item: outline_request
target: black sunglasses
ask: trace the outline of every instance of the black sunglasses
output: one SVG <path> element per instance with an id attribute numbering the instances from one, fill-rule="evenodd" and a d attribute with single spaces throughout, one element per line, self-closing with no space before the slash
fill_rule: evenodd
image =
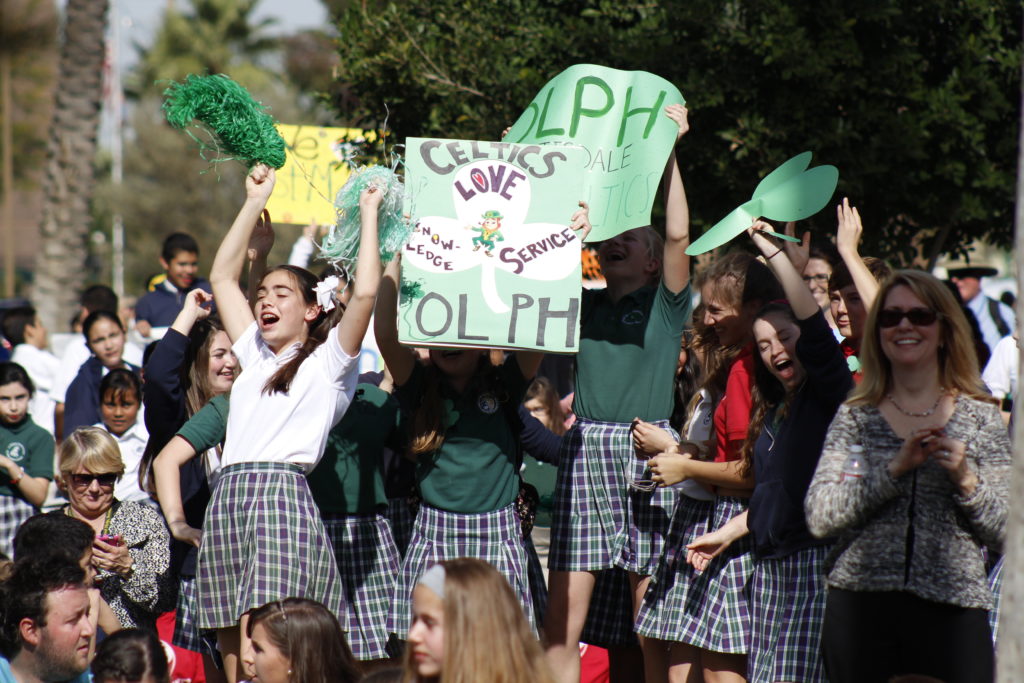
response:
<path id="1" fill-rule="evenodd" d="M 889 328 L 897 326 L 905 317 L 912 325 L 919 326 L 929 326 L 935 323 L 940 314 L 933 310 L 925 308 L 913 308 L 905 311 L 898 309 L 882 309 L 879 313 L 877 318 L 879 327 L 884 328 Z"/>
<path id="2" fill-rule="evenodd" d="M 103 488 L 113 488 L 119 477 L 119 475 L 111 473 L 101 474 L 70 474 L 71 484 L 78 489 L 85 489 L 89 487 L 94 480 Z"/>

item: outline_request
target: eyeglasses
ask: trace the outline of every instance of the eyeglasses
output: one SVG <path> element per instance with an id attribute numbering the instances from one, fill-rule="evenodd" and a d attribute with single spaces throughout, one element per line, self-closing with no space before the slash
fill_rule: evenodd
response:
<path id="1" fill-rule="evenodd" d="M 935 323 L 940 314 L 933 310 L 925 308 L 913 308 L 905 311 L 898 309 L 882 309 L 879 313 L 877 318 L 879 327 L 884 328 L 889 328 L 897 326 L 905 318 L 913 325 L 922 327 L 931 325 Z"/>
<path id="2" fill-rule="evenodd" d="M 71 474 L 70 477 L 71 484 L 77 489 L 86 489 L 90 487 L 93 481 L 97 482 L 101 488 L 113 488 L 120 475 L 111 473 L 101 474 L 95 474 L 89 473 L 87 474 Z"/>
<path id="3" fill-rule="evenodd" d="M 802 278 L 805 282 L 816 281 L 814 282 L 825 283 L 829 280 L 830 276 L 826 274 L 816 274 L 812 275 L 803 275 Z"/>

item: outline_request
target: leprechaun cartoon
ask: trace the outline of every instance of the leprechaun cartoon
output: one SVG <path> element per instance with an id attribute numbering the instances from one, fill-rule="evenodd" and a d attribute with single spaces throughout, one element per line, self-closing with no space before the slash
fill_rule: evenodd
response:
<path id="1" fill-rule="evenodd" d="M 468 229 L 481 233 L 472 239 L 473 247 L 473 251 L 478 251 L 482 245 L 487 256 L 493 256 L 492 251 L 497 241 L 505 241 L 501 233 L 501 221 L 503 217 L 500 211 L 490 210 L 483 213 L 481 217 L 482 221 L 480 225 L 471 227 L 467 226 Z"/>

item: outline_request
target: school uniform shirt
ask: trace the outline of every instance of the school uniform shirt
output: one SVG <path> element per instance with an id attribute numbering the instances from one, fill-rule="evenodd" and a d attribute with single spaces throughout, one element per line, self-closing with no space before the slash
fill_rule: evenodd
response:
<path id="1" fill-rule="evenodd" d="M 0 427 L 0 452 L 24 469 L 26 476 L 53 479 L 54 447 L 54 438 L 44 429 L 35 424 L 30 416 L 26 415 L 21 421 L 12 425 L 4 423 Z M 0 495 L 16 497 L 25 500 L 18 487 L 10 485 L 8 476 L 0 477 Z"/>
<path id="2" fill-rule="evenodd" d="M 231 391 L 226 444 L 222 457 L 223 467 L 245 462 L 274 462 L 300 465 L 309 473 L 322 457 L 329 430 L 339 421 L 351 402 L 357 382 L 358 357 L 349 356 L 340 348 L 336 328 L 330 332 L 326 341 L 318 346 L 300 366 L 287 393 L 263 393 L 264 384 L 278 369 L 289 361 L 299 347 L 298 343 L 276 356 L 263 340 L 254 321 L 232 346 L 243 370 Z"/>
<path id="3" fill-rule="evenodd" d="M 982 380 L 992 395 L 999 399 L 1014 398 L 1016 391 L 1019 357 L 1019 351 L 1015 340 L 1010 336 L 1006 336 L 997 344 L 982 374 Z"/>
<path id="4" fill-rule="evenodd" d="M 798 323 L 801 333 L 796 345 L 796 354 L 806 373 L 806 380 L 791 401 L 787 414 L 780 424 L 774 424 L 776 411 L 772 411 L 766 416 L 765 425 L 754 446 L 754 476 L 756 485 L 749 502 L 748 526 L 753 539 L 755 556 L 760 559 L 781 558 L 813 546 L 830 545 L 834 539 L 816 539 L 807 528 L 803 502 L 818 463 L 829 425 L 854 384 L 844 357 L 821 311 Z"/>
<path id="5" fill-rule="evenodd" d="M 496 369 L 501 396 L 488 391 L 470 390 L 459 396 L 442 381 L 444 440 L 437 452 L 419 454 L 417 461 L 417 479 L 422 500 L 428 505 L 446 511 L 464 514 L 490 512 L 504 508 L 514 502 L 519 492 L 519 460 L 516 428 L 510 422 L 523 398 L 530 381 L 524 378 L 514 354 L 501 366 Z M 408 381 L 398 389 L 403 405 L 416 405 L 422 395 L 425 367 L 417 363 Z"/>
<path id="6" fill-rule="evenodd" d="M 95 424 L 101 420 L 101 415 L 99 389 L 102 379 L 109 371 L 96 356 L 91 356 L 84 364 L 76 377 L 69 387 L 65 399 L 65 410 L 63 424 L 63 438 L 69 436 L 76 428 Z M 128 362 L 126 367 L 141 378 L 141 368 Z M 142 411 L 140 407 L 139 420 L 143 419 Z"/>
<path id="7" fill-rule="evenodd" d="M 740 455 L 737 449 L 730 449 L 729 442 L 746 439 L 752 405 L 751 392 L 754 373 L 753 345 L 743 348 L 731 366 L 728 374 L 725 393 L 715 409 L 714 418 L 715 433 L 717 437 L 715 462 L 726 462 L 739 459 Z"/>
<path id="8" fill-rule="evenodd" d="M 636 417 L 649 421 L 667 418 L 673 410 L 673 389 L 683 327 L 691 312 L 692 298 L 689 284 L 675 295 L 660 283 L 640 288 L 613 303 L 605 290 L 583 290 L 579 352 L 576 357 L 574 412 L 577 416 L 593 420 L 628 424 Z"/>
<path id="9" fill-rule="evenodd" d="M 399 409 L 397 399 L 373 384 L 359 383 L 351 404 L 339 423 L 329 432 L 324 456 L 316 467 L 308 476 L 308 482 L 313 499 L 322 514 L 366 515 L 376 512 L 387 505 L 387 496 L 385 492 L 382 451 L 393 442 L 393 434 L 398 424 Z"/>
<path id="10" fill-rule="evenodd" d="M 83 364 L 90 359 L 93 355 L 83 337 L 80 336 L 80 343 L 72 342 L 68 344 L 61 358 L 61 364 L 51 394 L 54 400 L 59 403 L 66 403 L 66 394 L 71 384 L 77 376 Z M 141 367 L 143 362 L 143 350 L 135 344 L 126 341 L 123 353 L 123 360 L 130 365 Z"/>
<path id="11" fill-rule="evenodd" d="M 29 412 L 39 426 L 54 434 L 54 411 L 56 403 L 52 393 L 60 367 L 60 360 L 50 352 L 26 343 L 15 345 L 11 357 L 11 361 L 20 365 L 25 369 L 34 384 L 35 390 L 29 404 Z"/>
<path id="12" fill-rule="evenodd" d="M 122 501 L 132 501 L 155 507 L 156 503 L 149 495 L 140 488 L 138 480 L 141 461 L 149 436 L 145 426 L 141 420 L 137 420 L 133 425 L 120 436 L 114 434 L 101 422 L 92 425 L 107 431 L 110 435 L 117 442 L 125 468 L 124 473 L 115 486 L 114 493 L 115 498 Z"/>
<path id="13" fill-rule="evenodd" d="M 1012 332 L 1015 328 L 1016 324 L 1015 314 L 1012 308 L 979 292 L 976 296 L 965 304 L 972 312 L 977 320 L 983 339 L 990 352 L 994 350 L 1000 339 L 1008 334 L 1007 330 Z M 995 308 L 1001 320 L 1003 327 L 1002 331 L 994 318 L 990 307 Z"/>
<path id="14" fill-rule="evenodd" d="M 182 485 L 183 509 L 186 522 L 193 528 L 202 529 L 206 510 L 210 499 L 210 493 L 219 478 L 221 466 L 218 448 L 224 442 L 227 425 L 228 397 L 222 394 L 213 398 L 187 421 L 174 436 L 182 436 L 195 450 L 197 456 L 180 469 L 183 473 L 180 480 Z M 175 575 L 195 576 L 198 552 L 195 546 L 172 539 L 172 569 Z M 192 486 L 190 497 L 185 497 L 186 483 Z"/>
<path id="15" fill-rule="evenodd" d="M 172 324 L 184 305 L 185 298 L 189 292 L 197 288 L 212 294 L 210 283 L 202 278 L 197 278 L 188 289 L 179 289 L 166 279 L 138 300 L 135 310 L 135 319 L 148 322 L 152 327 L 167 327 Z"/>

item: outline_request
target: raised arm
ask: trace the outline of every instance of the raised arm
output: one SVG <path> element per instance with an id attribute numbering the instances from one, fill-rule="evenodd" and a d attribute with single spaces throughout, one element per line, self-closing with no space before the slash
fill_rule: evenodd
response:
<path id="1" fill-rule="evenodd" d="M 275 170 L 259 163 L 246 178 L 246 200 L 217 251 L 211 268 L 210 279 L 219 314 L 229 338 L 235 342 L 254 321 L 254 314 L 238 284 L 245 258 L 250 237 L 275 184 Z"/>
<path id="2" fill-rule="evenodd" d="M 400 277 L 400 259 L 396 256 L 385 269 L 377 297 L 374 318 L 374 332 L 376 342 L 387 367 L 396 386 L 404 385 L 411 375 L 417 361 L 412 350 L 399 343 L 397 322 L 398 292 Z"/>
<path id="3" fill-rule="evenodd" d="M 381 280 L 381 264 L 378 235 L 378 213 L 383 197 L 382 191 L 376 187 L 369 187 L 360 194 L 360 244 L 354 277 L 351 281 L 352 293 L 341 321 L 336 328 L 337 339 L 345 353 L 350 356 L 358 355 L 374 309 L 375 300 Z"/>
<path id="4" fill-rule="evenodd" d="M 188 525 L 185 516 L 182 502 L 179 473 L 181 466 L 196 456 L 196 451 L 188 441 L 180 436 L 174 436 L 157 456 L 153 464 L 153 474 L 155 478 L 157 496 L 169 529 L 175 539 L 199 547 L 201 535 L 200 531 Z"/>
<path id="5" fill-rule="evenodd" d="M 666 237 L 663 258 L 663 280 L 669 292 L 678 293 L 687 285 L 690 279 L 690 258 L 684 253 L 690 242 L 689 233 L 690 221 L 688 203 L 674 148 L 666 164 L 663 181 L 665 189 L 666 217 Z M 679 127 L 676 143 L 689 131 L 688 110 L 682 105 L 671 105 L 666 108 L 666 113 Z"/>
<path id="6" fill-rule="evenodd" d="M 249 266 L 246 291 L 247 301 L 250 310 L 254 310 L 256 301 L 259 284 L 267 270 L 267 260 L 275 241 L 275 236 L 269 212 L 265 209 L 257 220 L 248 244 L 247 255 Z M 305 267 L 305 263 L 300 267 Z"/>
<path id="7" fill-rule="evenodd" d="M 844 198 L 843 203 L 837 207 L 837 232 L 836 243 L 837 249 L 847 268 L 854 284 L 866 310 L 869 310 L 879 290 L 878 283 L 859 255 L 858 247 L 863 229 L 861 219 L 856 208 L 850 206 L 848 198 Z"/>
<path id="8" fill-rule="evenodd" d="M 805 320 L 811 317 L 820 310 L 809 289 L 803 281 L 801 272 L 797 270 L 784 249 L 767 238 L 763 231 L 772 229 L 769 225 L 761 221 L 755 221 L 748 231 L 753 241 L 764 256 L 767 264 L 782 285 L 794 313 L 799 320 Z"/>

